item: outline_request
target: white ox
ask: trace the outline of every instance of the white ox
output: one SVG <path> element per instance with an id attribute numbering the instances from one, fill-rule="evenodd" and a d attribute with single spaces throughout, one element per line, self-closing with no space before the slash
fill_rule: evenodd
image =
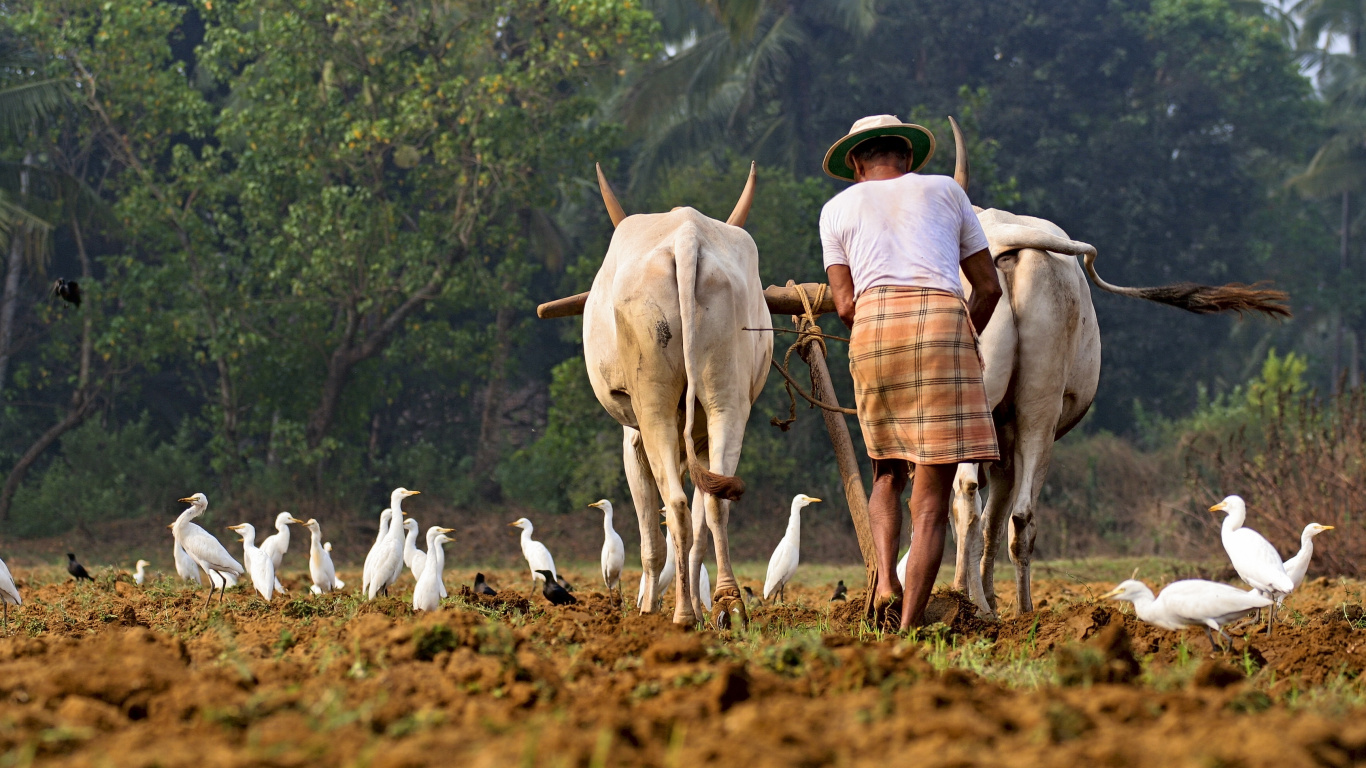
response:
<path id="1" fill-rule="evenodd" d="M 1166 304 L 1200 314 L 1230 311 L 1289 316 L 1282 292 L 1235 284 L 1216 287 L 1186 283 L 1150 288 L 1117 287 L 1104 282 L 1094 270 L 1095 247 L 1069 239 L 1063 230 L 1047 220 L 991 209 L 977 209 L 1004 293 L 981 337 L 985 382 L 997 429 L 1002 461 L 984 464 L 988 493 L 984 510 L 976 498 L 980 476 L 978 465 L 961 465 L 955 481 L 954 517 L 958 559 L 953 587 L 968 594 L 982 610 L 995 613 L 994 564 L 1007 517 L 1010 555 L 1015 565 L 1019 612 L 1031 612 L 1030 568 L 1036 532 L 1035 511 L 1038 496 L 1050 466 L 1052 445 L 1082 419 L 1095 399 L 1101 362 L 1100 334 L 1086 276 L 1105 291 Z M 955 178 L 967 190 L 968 168 L 961 133 L 953 122 L 958 161 Z M 1082 255 L 1086 270 L 1076 260 Z"/>
<path id="2" fill-rule="evenodd" d="M 657 581 L 665 560 L 657 499 L 662 498 L 678 564 L 700 562 L 700 545 L 695 558 L 689 556 L 695 541 L 705 541 L 704 521 L 715 539 L 718 573 L 714 594 L 713 622 L 748 620 L 729 558 L 727 531 L 729 505 L 744 489 L 735 472 L 752 403 L 761 392 L 771 362 L 771 334 L 745 332 L 744 328 L 770 328 L 771 322 L 759 279 L 757 247 L 743 226 L 754 195 L 754 169 L 730 218 L 723 223 L 687 207 L 660 214 L 625 215 L 600 170 L 598 182 L 616 231 L 584 307 L 584 357 L 591 386 L 604 408 L 624 427 L 623 459 L 640 529 L 645 584 L 641 610 L 656 611 L 663 588 Z M 674 622 L 687 624 L 705 616 L 695 588 L 696 566 L 676 569 Z M 694 508 L 690 510 L 682 479 L 685 462 L 696 489 Z"/>

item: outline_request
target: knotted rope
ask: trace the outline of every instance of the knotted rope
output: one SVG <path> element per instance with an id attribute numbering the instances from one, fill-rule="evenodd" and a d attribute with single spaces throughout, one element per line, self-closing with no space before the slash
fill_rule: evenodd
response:
<path id="1" fill-rule="evenodd" d="M 797 419 L 794 391 L 814 406 L 829 411 L 850 415 L 857 415 L 857 410 L 827 404 L 807 393 L 789 374 L 790 358 L 793 353 L 813 341 L 819 345 L 821 356 L 827 356 L 826 338 L 840 338 L 826 336 L 816 322 L 817 314 L 812 307 L 819 307 L 829 286 L 820 283 L 813 302 L 801 285 L 789 280 L 788 286 L 795 288 L 804 310 L 802 315 L 794 316 L 798 338 L 787 350 L 781 364 L 774 360 L 770 361 L 785 380 L 786 389 L 790 399 L 789 418 L 785 419 L 771 418 L 771 424 L 786 432 Z"/>

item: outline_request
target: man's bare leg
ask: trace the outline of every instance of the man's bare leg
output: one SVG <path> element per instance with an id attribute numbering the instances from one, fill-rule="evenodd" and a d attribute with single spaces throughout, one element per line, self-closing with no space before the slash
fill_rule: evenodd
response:
<path id="1" fill-rule="evenodd" d="M 908 559 L 906 585 L 902 607 L 901 630 L 923 623 L 923 615 L 941 564 L 952 493 L 952 484 L 957 468 L 957 464 L 927 465 L 917 465 L 911 495 L 911 508 L 912 524 L 915 534 Z M 881 552 L 879 551 L 879 567 L 881 567 Z"/>
<path id="2" fill-rule="evenodd" d="M 870 526 L 874 541 L 878 572 L 875 597 L 878 602 L 901 594 L 902 589 L 895 573 L 901 529 L 901 500 L 909 474 L 909 466 L 904 460 L 873 460 L 874 480 L 869 502 Z"/>

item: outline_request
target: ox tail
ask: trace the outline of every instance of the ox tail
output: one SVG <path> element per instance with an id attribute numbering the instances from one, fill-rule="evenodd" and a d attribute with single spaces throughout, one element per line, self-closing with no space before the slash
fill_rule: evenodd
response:
<path id="1" fill-rule="evenodd" d="M 695 356 L 696 350 L 696 290 L 700 244 L 696 228 L 689 224 L 682 228 L 675 242 L 674 252 L 676 275 L 679 292 L 682 327 L 680 331 L 686 380 L 685 407 L 685 420 L 683 434 L 689 472 L 694 484 L 706 494 L 733 501 L 738 500 L 745 490 L 745 483 L 738 477 L 718 474 L 702 466 L 697 457 L 693 435 L 697 400 L 696 383 L 700 374 Z"/>
<path id="2" fill-rule="evenodd" d="M 1261 282 L 1251 285 L 1233 283 L 1220 286 L 1210 286 L 1187 282 L 1151 287 L 1127 287 L 1111 285 L 1100 278 L 1094 267 L 1095 252 L 1084 254 L 1085 270 L 1093 283 L 1103 291 L 1165 304 L 1198 314 L 1210 314 L 1226 312 L 1248 313 L 1259 312 L 1271 317 L 1288 318 L 1292 316 L 1290 308 L 1284 304 L 1289 298 L 1285 292 L 1271 288 L 1269 283 Z"/>

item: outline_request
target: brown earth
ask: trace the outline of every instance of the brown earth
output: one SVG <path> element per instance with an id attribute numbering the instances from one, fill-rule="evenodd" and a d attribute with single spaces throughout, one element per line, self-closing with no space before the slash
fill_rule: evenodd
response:
<path id="1" fill-rule="evenodd" d="M 126 576 L 102 576 L 95 584 L 41 583 L 57 574 L 17 570 L 27 605 L 11 611 L 0 649 L 0 765 L 218 766 L 621 765 L 884 765 L 893 760 L 931 766 L 1010 765 L 1347 765 L 1366 761 L 1366 698 L 1355 680 L 1366 664 L 1366 643 L 1359 583 L 1316 580 L 1287 602 L 1287 620 L 1272 638 L 1236 630 L 1233 651 L 1211 653 L 1202 632 L 1181 636 L 1141 625 L 1129 614 L 1092 599 L 1110 585 L 1039 582 L 1040 611 L 1000 622 L 979 618 L 965 600 L 942 592 L 933 607 L 941 622 L 911 638 L 878 635 L 860 621 L 857 606 L 826 603 L 830 584 L 789 587 L 789 605 L 754 607 L 751 629 L 731 634 L 681 629 L 581 587 L 578 606 L 556 607 L 522 593 L 522 572 L 491 573 L 499 598 L 477 597 L 459 585 L 468 574 L 449 574 L 452 597 L 440 612 L 414 615 L 401 596 L 359 603 L 353 595 L 312 596 L 299 579 L 286 580 L 293 593 L 269 605 L 241 588 L 206 610 L 203 592 L 165 581 L 138 588 Z"/>

